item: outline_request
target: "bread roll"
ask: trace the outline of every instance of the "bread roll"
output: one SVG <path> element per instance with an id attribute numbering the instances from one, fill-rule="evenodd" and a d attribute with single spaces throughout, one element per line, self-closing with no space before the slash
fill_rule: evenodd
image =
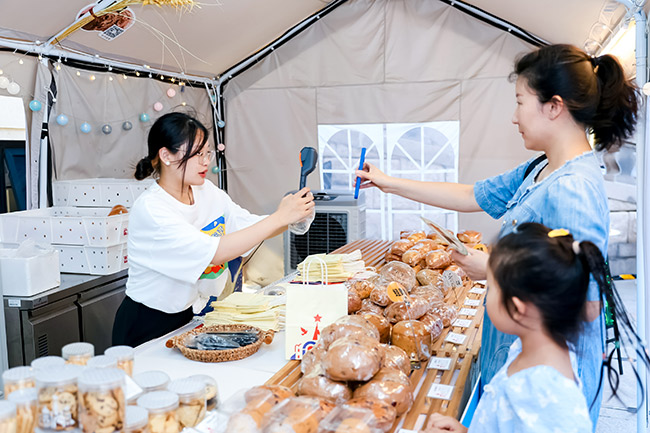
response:
<path id="1" fill-rule="evenodd" d="M 409 358 L 406 352 L 399 347 L 386 344 L 381 344 L 379 347 L 380 353 L 382 357 L 382 369 L 385 368 L 397 369 L 403 372 L 407 375 L 409 375 L 411 370 L 411 366 Z"/>
<path id="2" fill-rule="evenodd" d="M 327 326 L 321 331 L 320 344 L 327 350 L 333 342 L 340 338 L 355 335 L 362 335 L 374 339 L 379 343 L 379 333 L 373 324 L 362 317 L 357 315 L 351 315 L 347 316 L 344 316 L 338 319 L 333 323 Z"/>
<path id="3" fill-rule="evenodd" d="M 438 337 L 442 334 L 444 327 L 443 321 L 441 317 L 435 313 L 430 311 L 423 315 L 419 320 L 426 328 L 430 334 L 432 343 L 436 341 Z"/>
<path id="4" fill-rule="evenodd" d="M 400 347 L 406 352 L 410 359 L 418 359 L 422 361 L 426 360 L 430 357 L 431 353 L 430 349 L 431 345 L 431 336 L 427 329 L 421 322 L 414 320 L 407 320 L 396 323 L 393 327 L 391 335 L 391 344 Z"/>
<path id="5" fill-rule="evenodd" d="M 276 407 L 264 417 L 262 425 L 262 433 L 317 433 L 319 423 L 334 407 L 334 403 L 326 403 L 324 400 L 313 397 L 307 397 L 303 396 L 288 399 Z"/>
<path id="6" fill-rule="evenodd" d="M 462 279 L 468 278 L 467 277 L 467 275 L 463 269 L 459 266 L 455 264 L 452 264 L 447 267 L 443 270 L 446 271 L 454 272 Z"/>
<path id="7" fill-rule="evenodd" d="M 426 238 L 424 238 L 415 243 L 412 248 L 424 248 L 427 250 L 426 252 L 436 249 L 440 247 L 439 243 L 434 240 Z"/>
<path id="8" fill-rule="evenodd" d="M 115 205 L 109 212 L 108 216 L 111 216 L 120 214 L 124 214 L 128 213 L 128 209 L 125 206 L 121 205 Z"/>
<path id="9" fill-rule="evenodd" d="M 374 283 L 369 280 L 351 280 L 348 286 L 350 291 L 351 290 L 356 292 L 362 300 L 368 298 L 371 292 L 374 287 Z"/>
<path id="10" fill-rule="evenodd" d="M 388 263 L 380 269 L 379 274 L 382 279 L 391 282 L 397 282 L 403 285 L 408 292 L 416 285 L 415 271 L 408 265 L 401 262 L 395 261 Z"/>
<path id="11" fill-rule="evenodd" d="M 437 270 L 425 268 L 426 269 L 422 269 L 416 273 L 416 278 L 421 286 L 431 285 L 435 285 L 442 277 L 442 270 Z"/>
<path id="12" fill-rule="evenodd" d="M 388 286 L 391 282 L 385 280 L 381 280 L 375 284 L 375 287 L 372 291 L 369 299 L 374 303 L 382 307 L 385 307 L 393 302 L 390 298 L 388 294 Z"/>
<path id="13" fill-rule="evenodd" d="M 321 344 L 318 344 L 306 352 L 303 356 L 301 362 L 301 372 L 306 375 L 313 371 L 317 367 L 321 365 L 324 356 L 326 352 L 324 348 Z"/>
<path id="14" fill-rule="evenodd" d="M 426 267 L 430 269 L 444 269 L 452 263 L 450 254 L 445 251 L 436 250 L 428 253 L 425 258 L 426 263 Z"/>
<path id="15" fill-rule="evenodd" d="M 372 312 L 379 315 L 383 316 L 383 312 L 384 308 L 376 304 L 369 298 L 367 299 L 363 299 L 362 301 L 362 305 L 361 309 L 357 312 L 357 314 L 361 314 L 367 312 Z"/>
<path id="16" fill-rule="evenodd" d="M 410 266 L 415 266 L 424 258 L 424 254 L 421 250 L 408 249 L 402 256 L 402 262 Z"/>
<path id="17" fill-rule="evenodd" d="M 377 329 L 379 333 L 380 338 L 379 339 L 380 343 L 388 343 L 390 340 L 391 325 L 389 321 L 380 313 L 378 314 L 373 312 L 367 311 L 359 311 L 357 314 L 361 316 L 368 321 L 374 325 Z"/>
<path id="18" fill-rule="evenodd" d="M 458 233 L 457 236 L 460 241 L 464 243 L 471 244 L 479 244 L 482 240 L 482 234 L 479 232 L 471 230 L 467 230 Z"/>
<path id="19" fill-rule="evenodd" d="M 281 386 L 257 386 L 247 391 L 244 396 L 247 405 L 239 412 L 234 414 L 230 417 L 226 431 L 249 433 L 257 433 L 262 423 L 263 417 L 277 405 L 288 398 L 295 397 L 295 394 L 288 388 Z"/>
<path id="20" fill-rule="evenodd" d="M 414 245 L 414 242 L 406 239 L 402 239 L 396 241 L 391 244 L 389 251 L 390 253 L 401 257 L 404 253 Z"/>
<path id="21" fill-rule="evenodd" d="M 397 302 L 390 305 L 384 310 L 384 315 L 389 321 L 392 324 L 405 320 L 416 320 L 425 314 L 430 309 L 430 302 L 419 296 L 411 296 L 408 308 L 405 302 Z"/>
<path id="22" fill-rule="evenodd" d="M 444 301 L 444 296 L 443 291 L 439 288 L 432 285 L 427 285 L 425 286 L 420 286 L 413 289 L 411 296 L 415 297 L 419 297 L 424 299 L 428 302 L 430 307 L 436 303 Z"/>
<path id="23" fill-rule="evenodd" d="M 353 314 L 361 309 L 362 305 L 362 303 L 361 299 L 359 295 L 356 291 L 350 290 L 348 290 L 348 314 Z"/>
<path id="24" fill-rule="evenodd" d="M 385 256 L 384 258 L 385 262 L 397 261 L 401 261 L 401 255 L 396 255 L 388 251 Z"/>
<path id="25" fill-rule="evenodd" d="M 337 381 L 366 381 L 371 379 L 379 369 L 381 365 L 381 357 L 379 351 L 379 345 L 378 341 L 372 338 L 358 335 L 339 339 L 334 342 L 329 348 L 326 353 L 322 363 L 328 378 Z"/>
<path id="26" fill-rule="evenodd" d="M 400 373 L 404 375 L 401 371 L 391 370 L 397 373 L 396 375 L 386 374 L 376 379 L 374 378 L 370 381 L 356 389 L 353 395 L 355 399 L 360 398 L 373 398 L 384 402 L 394 407 L 398 416 L 404 413 L 410 408 L 413 401 L 413 393 L 410 385 L 406 385 Z"/>
<path id="27" fill-rule="evenodd" d="M 354 398 L 346 403 L 343 407 L 362 408 L 370 410 L 374 415 L 374 421 L 371 427 L 378 429 L 384 432 L 388 432 L 392 427 L 396 419 L 397 413 L 394 407 L 384 401 L 371 398 L 360 397 L 358 398 Z"/>
<path id="28" fill-rule="evenodd" d="M 410 241 L 414 242 L 414 243 L 426 238 L 426 234 L 422 231 L 416 231 L 408 235 L 406 239 L 410 240 Z"/>
<path id="29" fill-rule="evenodd" d="M 298 382 L 298 395 L 304 395 L 325 398 L 331 400 L 337 404 L 341 404 L 351 399 L 352 395 L 352 390 L 348 387 L 346 383 L 334 381 L 327 377 L 323 368 L 319 365 L 314 368 L 308 375 L 304 375 Z"/>
<path id="30" fill-rule="evenodd" d="M 430 311 L 438 316 L 442 319 L 444 327 L 448 327 L 456 320 L 458 315 L 457 307 L 442 303 L 438 303 L 432 307 Z"/>

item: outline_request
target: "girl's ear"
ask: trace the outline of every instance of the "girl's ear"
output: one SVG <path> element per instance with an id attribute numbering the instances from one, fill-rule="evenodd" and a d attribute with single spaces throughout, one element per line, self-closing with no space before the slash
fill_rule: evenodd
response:
<path id="1" fill-rule="evenodd" d="M 513 317 L 515 321 L 518 321 L 527 314 L 527 305 L 522 300 L 517 297 L 513 297 L 511 298 L 513 306 L 515 307 L 515 311 L 511 312 L 513 313 Z"/>
<path id="2" fill-rule="evenodd" d="M 545 104 L 548 110 L 547 114 L 551 120 L 555 120 L 562 112 L 565 107 L 563 99 L 559 95 L 555 95 Z"/>
<path id="3" fill-rule="evenodd" d="M 158 152 L 158 156 L 161 162 L 166 165 L 169 165 L 169 163 L 172 158 L 171 159 L 171 154 L 167 148 L 165 147 L 161 147 Z"/>

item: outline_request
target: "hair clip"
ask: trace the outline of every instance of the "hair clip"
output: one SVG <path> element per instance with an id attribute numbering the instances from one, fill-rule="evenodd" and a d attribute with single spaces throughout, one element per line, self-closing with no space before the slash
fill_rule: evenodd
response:
<path id="1" fill-rule="evenodd" d="M 555 229 L 548 232 L 548 237 L 552 238 L 564 236 L 568 236 L 570 234 L 568 230 L 564 229 Z"/>

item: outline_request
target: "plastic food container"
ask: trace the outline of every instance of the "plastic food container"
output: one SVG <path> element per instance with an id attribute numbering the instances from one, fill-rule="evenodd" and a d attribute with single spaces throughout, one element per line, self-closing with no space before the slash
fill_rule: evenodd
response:
<path id="1" fill-rule="evenodd" d="M 34 374 L 34 370 L 30 367 L 21 366 L 8 369 L 2 375 L 2 379 L 4 386 L 4 393 L 5 397 L 9 395 L 16 390 L 24 388 L 31 388 L 35 387 Z"/>
<path id="2" fill-rule="evenodd" d="M 38 412 L 37 423 L 38 428 L 48 431 L 64 431 L 74 429 L 78 427 L 78 396 L 77 379 L 79 371 L 76 369 L 67 368 L 65 365 L 61 367 L 44 370 L 40 370 L 35 374 L 36 386 L 38 393 L 38 401 L 37 408 Z"/>
<path id="3" fill-rule="evenodd" d="M 182 428 L 196 426 L 205 417 L 206 409 L 206 387 L 204 381 L 189 379 L 179 379 L 171 381 L 168 386 L 168 390 L 177 394 L 179 398 L 179 407 L 177 411 L 178 420 Z"/>
<path id="4" fill-rule="evenodd" d="M 127 406 L 125 413 L 125 420 L 124 429 L 125 433 L 147 433 L 148 417 L 148 411 L 142 407 L 136 406 Z"/>
<path id="5" fill-rule="evenodd" d="M 170 380 L 169 376 L 165 373 L 161 371 L 155 370 L 144 372 L 138 374 L 133 377 L 133 379 L 140 388 L 142 388 L 144 393 L 161 390 L 166 390 Z"/>
<path id="6" fill-rule="evenodd" d="M 187 378 L 189 379 L 201 381 L 205 384 L 206 402 L 206 406 L 208 411 L 215 409 L 219 404 L 219 396 L 217 384 L 216 380 L 212 377 L 207 375 L 194 375 Z"/>
<path id="7" fill-rule="evenodd" d="M 363 408 L 339 406 L 331 412 L 320 422 L 318 433 L 360 432 L 369 433 L 383 433 L 382 429 L 377 428 L 377 419 L 371 410 Z"/>
<path id="8" fill-rule="evenodd" d="M 117 359 L 117 367 L 121 369 L 131 377 L 133 373 L 134 355 L 134 350 L 131 346 L 122 346 L 116 346 L 108 348 L 104 353 L 105 355 L 113 357 Z"/>
<path id="9" fill-rule="evenodd" d="M 7 401 L 0 401 L 0 433 L 16 433 L 16 406 L 13 402 Z"/>
<path id="10" fill-rule="evenodd" d="M 37 414 L 37 405 L 38 393 L 36 388 L 23 388 L 13 392 L 6 398 L 8 400 L 16 405 L 16 433 L 33 433 L 36 426 Z"/>
<path id="11" fill-rule="evenodd" d="M 95 356 L 88 360 L 86 366 L 90 368 L 117 368 L 117 359 L 111 356 L 103 355 Z"/>
<path id="12" fill-rule="evenodd" d="M 65 361 L 62 357 L 56 356 L 46 356 L 44 357 L 36 358 L 30 364 L 33 369 L 38 370 L 43 370 L 56 367 L 60 367 L 65 365 Z"/>
<path id="13" fill-rule="evenodd" d="M 94 346 L 90 343 L 80 342 L 75 343 L 71 343 L 63 346 L 62 351 L 62 356 L 68 364 L 86 365 L 87 361 L 94 356 Z"/>
<path id="14" fill-rule="evenodd" d="M 179 398 L 177 394 L 169 391 L 153 391 L 138 398 L 137 405 L 147 410 L 149 415 L 148 418 L 148 428 L 150 433 L 180 433 L 181 429 L 177 416 L 177 410 L 179 406 Z"/>
<path id="15" fill-rule="evenodd" d="M 79 398 L 79 422 L 83 433 L 92 433 L 96 432 L 109 433 L 122 430 L 125 418 L 125 408 L 126 404 L 123 390 L 125 382 L 125 373 L 117 368 L 103 368 L 99 369 L 90 369 L 83 372 L 78 378 Z"/>

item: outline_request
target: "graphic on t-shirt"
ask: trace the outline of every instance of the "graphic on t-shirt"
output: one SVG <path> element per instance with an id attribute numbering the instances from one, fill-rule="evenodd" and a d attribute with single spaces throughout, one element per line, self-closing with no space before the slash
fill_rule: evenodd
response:
<path id="1" fill-rule="evenodd" d="M 201 231 L 212 237 L 222 237 L 225 233 L 225 218 L 222 214 L 222 216 L 216 219 L 201 229 Z M 199 279 L 215 279 L 223 273 L 227 267 L 228 263 L 227 262 L 222 264 L 216 265 L 210 264 L 205 270 Z"/>

